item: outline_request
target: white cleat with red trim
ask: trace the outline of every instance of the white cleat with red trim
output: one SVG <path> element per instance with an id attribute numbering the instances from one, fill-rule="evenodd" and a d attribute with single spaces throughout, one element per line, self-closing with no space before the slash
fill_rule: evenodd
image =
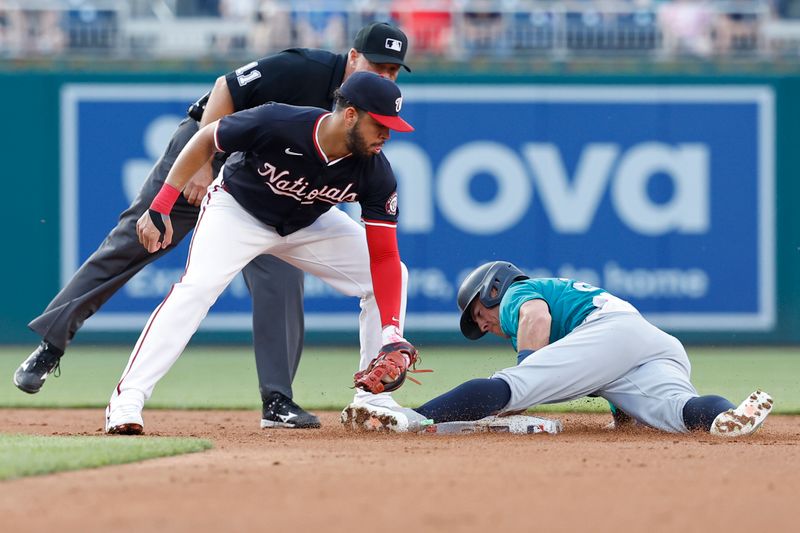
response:
<path id="1" fill-rule="evenodd" d="M 358 403 L 351 403 L 341 413 L 340 420 L 346 429 L 357 431 L 371 431 L 405 433 L 415 433 L 423 430 L 424 426 L 431 421 L 422 415 L 411 409 L 402 407 L 390 408 L 382 407 L 370 404 Z"/>
<path id="2" fill-rule="evenodd" d="M 144 403 L 144 398 L 142 394 L 134 390 L 126 390 L 120 394 L 114 393 L 106 409 L 105 432 L 108 434 L 131 435 L 138 435 L 142 434 L 144 425 L 142 415 L 142 411 Z"/>

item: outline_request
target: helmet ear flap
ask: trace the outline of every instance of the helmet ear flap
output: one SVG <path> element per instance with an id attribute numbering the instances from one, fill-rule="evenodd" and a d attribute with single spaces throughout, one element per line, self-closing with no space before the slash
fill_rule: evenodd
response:
<path id="1" fill-rule="evenodd" d="M 508 262 L 502 261 L 496 261 L 488 270 L 482 282 L 480 296 L 482 304 L 489 308 L 499 305 L 505 293 L 513 282 L 530 278 L 514 265 Z M 493 295 L 493 289 L 497 292 Z"/>
<path id="2" fill-rule="evenodd" d="M 499 304 L 502 297 L 499 290 L 499 281 L 496 275 L 495 275 L 485 280 L 480 292 L 480 300 L 482 304 L 488 308 L 492 308 Z M 497 291 L 493 296 L 492 294 L 493 288 Z"/>

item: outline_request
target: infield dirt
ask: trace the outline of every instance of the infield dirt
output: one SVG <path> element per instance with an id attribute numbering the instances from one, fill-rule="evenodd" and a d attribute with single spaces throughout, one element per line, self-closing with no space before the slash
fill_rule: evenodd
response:
<path id="1" fill-rule="evenodd" d="M 208 452 L 151 460 L 140 463 L 0 482 L 0 531 L 84 532 L 89 531 L 361 531 L 400 532 L 434 531 L 649 532 L 791 532 L 799 530 L 796 500 L 800 489 L 800 417 L 771 416 L 758 433 L 747 438 L 726 440 L 705 435 L 671 435 L 641 428 L 619 432 L 604 429 L 609 415 L 568 414 L 542 415 L 563 420 L 566 429 L 560 436 L 489 434 L 451 436 L 348 433 L 338 424 L 338 413 L 321 413 L 322 430 L 260 430 L 257 411 L 167 411 L 149 410 L 144 412 L 147 435 L 193 436 L 211 439 L 216 447 Z M 0 409 L 0 432 L 52 435 L 102 435 L 102 410 L 20 410 Z"/>

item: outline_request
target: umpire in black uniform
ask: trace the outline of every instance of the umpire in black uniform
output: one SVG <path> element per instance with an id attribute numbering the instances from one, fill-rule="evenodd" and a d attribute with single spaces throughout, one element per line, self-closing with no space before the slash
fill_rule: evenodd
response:
<path id="1" fill-rule="evenodd" d="M 372 71 L 396 81 L 401 66 L 410 70 L 404 63 L 408 39 L 402 31 L 385 23 L 374 23 L 360 29 L 348 54 L 338 54 L 316 49 L 290 49 L 255 61 L 218 78 L 212 90 L 189 108 L 188 117 L 182 121 L 163 154 L 151 171 L 133 203 L 121 215 L 118 223 L 99 247 L 83 264 L 40 316 L 29 323 L 29 327 L 43 338 L 41 343 L 14 373 L 14 384 L 27 393 L 38 393 L 49 374 L 57 368 L 66 348 L 84 321 L 95 313 L 112 295 L 145 266 L 172 250 L 174 245 L 151 255 L 139 244 L 135 222 L 149 207 L 181 150 L 198 129 L 224 116 L 271 101 L 332 109 L 334 92 L 351 73 L 358 71 Z M 257 258 L 242 271 L 253 302 L 253 336 L 260 390 L 263 402 L 262 427 L 319 427 L 319 420 L 293 402 L 291 385 L 302 353 L 304 328 L 303 293 L 303 272 L 272 256 L 266 255 Z M 194 228 L 202 199 L 208 186 L 223 164 L 224 159 L 215 159 L 192 178 L 172 211 L 173 241 L 175 245 Z"/>

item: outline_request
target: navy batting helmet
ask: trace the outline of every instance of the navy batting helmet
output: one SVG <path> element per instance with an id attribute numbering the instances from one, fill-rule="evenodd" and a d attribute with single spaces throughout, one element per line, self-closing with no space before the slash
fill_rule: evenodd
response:
<path id="1" fill-rule="evenodd" d="M 471 310 L 471 303 L 478 297 L 483 305 L 489 308 L 497 306 L 510 285 L 516 281 L 530 278 L 510 262 L 502 261 L 496 261 L 482 265 L 471 272 L 462 283 L 458 291 L 457 300 L 458 306 L 462 313 L 460 323 L 460 328 L 464 336 L 472 340 L 480 339 L 484 334 L 472 317 Z M 492 288 L 497 289 L 497 294 L 492 296 Z"/>

